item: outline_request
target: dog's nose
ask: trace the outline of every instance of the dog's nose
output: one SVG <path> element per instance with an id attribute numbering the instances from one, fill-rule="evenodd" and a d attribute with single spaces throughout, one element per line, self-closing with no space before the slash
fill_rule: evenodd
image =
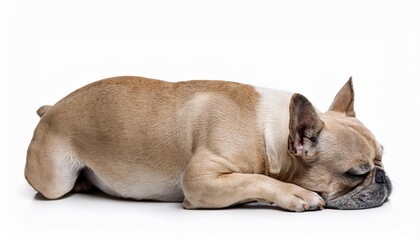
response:
<path id="1" fill-rule="evenodd" d="M 376 171 L 375 180 L 376 183 L 384 183 L 386 182 L 385 171 L 381 169 L 378 168 Z"/>

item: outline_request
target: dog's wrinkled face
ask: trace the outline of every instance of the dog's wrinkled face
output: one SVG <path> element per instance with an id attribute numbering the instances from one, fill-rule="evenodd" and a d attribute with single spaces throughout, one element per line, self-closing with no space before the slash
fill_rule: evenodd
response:
<path id="1" fill-rule="evenodd" d="M 372 133 L 359 121 L 355 117 L 353 106 L 354 97 L 351 79 L 337 95 L 328 112 L 323 114 L 316 111 L 305 97 L 297 94 L 293 96 L 290 108 L 291 117 L 290 122 L 289 152 L 301 160 L 305 169 L 298 181 L 300 186 L 319 193 L 325 199 L 326 207 L 342 209 L 359 209 L 375 207 L 380 205 L 389 197 L 392 188 L 390 180 L 385 173 L 382 163 L 383 148 L 377 141 Z"/>
<path id="2" fill-rule="evenodd" d="M 321 118 L 325 124 L 319 133 L 318 138 L 319 151 L 317 160 L 309 164 L 310 169 L 307 174 L 307 178 L 311 180 L 306 183 L 309 189 L 319 192 L 326 202 L 327 207 L 343 209 L 354 209 L 374 207 L 383 203 L 389 195 L 391 191 L 391 185 L 390 180 L 386 176 L 381 161 L 383 153 L 383 149 L 370 132 L 355 118 L 339 116 L 333 112 L 328 112 Z"/>

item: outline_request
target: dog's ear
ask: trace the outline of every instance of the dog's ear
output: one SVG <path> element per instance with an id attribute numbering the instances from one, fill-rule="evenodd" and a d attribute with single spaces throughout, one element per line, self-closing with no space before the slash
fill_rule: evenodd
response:
<path id="1" fill-rule="evenodd" d="M 324 125 L 323 121 L 321 120 L 316 111 L 308 99 L 302 95 L 298 94 L 294 94 L 291 99 L 289 110 L 290 115 L 289 128 L 289 152 L 294 155 L 300 156 L 304 159 L 312 159 L 317 156 L 318 150 L 318 136 Z"/>
<path id="2" fill-rule="evenodd" d="M 352 76 L 337 94 L 334 100 L 329 109 L 329 111 L 333 111 L 345 113 L 347 115 L 345 116 L 355 117 L 356 115 L 354 109 L 354 92 L 352 80 Z"/>

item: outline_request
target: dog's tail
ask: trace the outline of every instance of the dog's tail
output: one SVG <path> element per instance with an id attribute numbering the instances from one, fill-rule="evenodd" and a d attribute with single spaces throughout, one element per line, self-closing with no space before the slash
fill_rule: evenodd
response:
<path id="1" fill-rule="evenodd" d="M 51 105 L 44 105 L 40 107 L 37 111 L 38 116 L 41 117 L 50 109 Z"/>

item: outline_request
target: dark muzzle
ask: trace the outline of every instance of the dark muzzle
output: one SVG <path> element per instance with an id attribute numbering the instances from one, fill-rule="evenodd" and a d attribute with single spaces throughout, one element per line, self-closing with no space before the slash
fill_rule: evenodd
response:
<path id="1" fill-rule="evenodd" d="M 391 193 L 392 189 L 392 185 L 390 179 L 387 177 L 385 172 L 382 168 L 376 167 L 373 173 L 375 175 L 366 178 L 364 182 L 363 182 L 351 191 L 345 195 L 335 198 L 331 200 L 325 199 L 327 208 L 339 209 L 348 210 L 363 209 L 376 207 L 381 205 L 387 200 Z"/>

